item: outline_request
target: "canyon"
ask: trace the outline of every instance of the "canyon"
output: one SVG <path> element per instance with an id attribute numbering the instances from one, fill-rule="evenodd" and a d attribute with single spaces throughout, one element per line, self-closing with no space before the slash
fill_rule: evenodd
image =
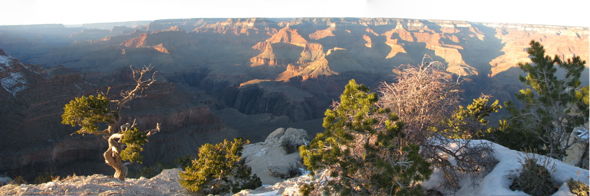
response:
<path id="1" fill-rule="evenodd" d="M 383 82 L 395 82 L 396 71 L 406 64 L 419 65 L 426 54 L 446 65 L 446 71 L 463 79 L 463 100 L 467 102 L 483 93 L 491 95 L 502 102 L 514 99 L 514 93 L 524 87 L 517 77 L 524 73 L 516 66 L 520 62 L 529 62 L 526 50 L 530 41 L 534 39 L 544 45 L 548 54 L 566 58 L 577 56 L 589 62 L 589 28 L 557 26 L 382 18 L 301 18 L 289 19 L 267 18 L 199 18 L 94 24 L 72 27 L 50 25 L 0 26 L 0 126 L 0 173 L 14 177 L 20 175 L 30 179 L 44 172 L 67 174 L 113 174 L 109 166 L 103 164 L 102 153 L 107 148 L 106 141 L 96 136 L 70 135 L 76 128 L 60 124 L 64 105 L 76 97 L 109 92 L 110 97 L 116 99 L 119 92 L 134 86 L 129 66 L 138 67 L 150 65 L 157 71 L 156 84 L 144 92 L 146 96 L 130 102 L 130 108 L 123 111 L 124 123 L 137 119 L 140 128 L 153 127 L 156 122 L 162 123 L 162 132 L 151 137 L 144 152 L 146 166 L 160 162 L 172 165 L 175 158 L 189 154 L 196 154 L 199 146 L 205 143 L 217 143 L 227 138 L 244 137 L 256 142 L 263 141 L 269 133 L 279 127 L 293 127 L 306 129 L 311 138 L 322 131 L 321 120 L 324 112 L 342 92 L 345 84 L 351 79 L 375 89 Z M 583 85 L 588 85 L 588 68 L 583 74 Z"/>

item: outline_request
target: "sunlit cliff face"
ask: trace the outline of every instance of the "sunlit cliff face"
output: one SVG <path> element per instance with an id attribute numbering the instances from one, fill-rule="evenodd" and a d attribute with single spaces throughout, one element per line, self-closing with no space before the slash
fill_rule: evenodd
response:
<path id="1" fill-rule="evenodd" d="M 127 85 L 129 65 L 139 66 L 152 64 L 158 72 L 158 81 L 145 98 L 136 100 L 131 107 L 146 114 L 127 112 L 128 117 L 148 122 L 162 121 L 162 134 L 156 135 L 146 148 L 146 162 L 163 160 L 170 161 L 178 155 L 190 153 L 197 145 L 211 139 L 242 135 L 268 135 L 275 127 L 265 130 L 266 126 L 285 126 L 291 123 L 305 123 L 322 118 L 326 108 L 341 94 L 347 81 L 354 79 L 375 89 L 383 82 L 394 82 L 396 75 L 392 70 L 403 64 L 421 65 L 425 53 L 444 64 L 447 71 L 464 79 L 465 96 L 491 94 L 502 101 L 510 100 L 516 91 L 522 88 L 517 76 L 522 73 L 516 66 L 518 62 L 528 62 L 526 50 L 531 39 L 540 40 L 549 54 L 556 54 L 561 57 L 579 56 L 588 62 L 588 28 L 534 25 L 482 23 L 458 21 L 395 19 L 321 18 L 280 19 L 267 18 L 245 19 L 207 19 L 162 20 L 146 22 L 125 22 L 113 24 L 89 24 L 83 27 L 67 28 L 62 25 L 22 26 L 0 26 L 0 48 L 12 57 L 0 56 L 0 121 L 1 133 L 18 139 L 8 140 L 0 134 L 0 150 L 17 149 L 10 157 L 0 157 L 0 171 L 24 171 L 31 168 L 45 168 L 39 165 L 55 167 L 78 162 L 82 159 L 100 161 L 103 146 L 91 138 L 74 142 L 69 135 L 71 127 L 60 125 L 64 104 L 76 96 L 94 94 L 111 87 L 111 95 L 115 96 Z M 83 146 L 66 159 L 51 162 L 50 152 L 66 153 L 69 146 Z M 201 134 L 210 133 L 216 137 L 205 137 Z M 37 134 L 41 126 L 46 134 Z"/>

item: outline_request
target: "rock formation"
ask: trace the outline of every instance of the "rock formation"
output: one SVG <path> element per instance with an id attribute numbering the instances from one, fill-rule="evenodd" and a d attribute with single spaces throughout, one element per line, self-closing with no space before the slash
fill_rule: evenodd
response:
<path id="1" fill-rule="evenodd" d="M 516 77 L 522 73 L 516 66 L 518 62 L 529 61 L 525 49 L 532 38 L 541 42 L 550 54 L 556 54 L 565 58 L 577 56 L 588 62 L 588 28 L 535 25 L 482 23 L 475 22 L 378 18 L 307 18 L 285 19 L 259 18 L 241 19 L 197 18 L 86 25 L 72 29 L 61 25 L 0 26 L 0 46 L 9 57 L 0 55 L 0 99 L 0 126 L 8 132 L 0 132 L 1 151 L 10 147 L 20 150 L 15 159 L 0 158 L 0 171 L 14 170 L 13 174 L 44 169 L 49 165 L 73 164 L 75 160 L 101 160 L 90 155 L 101 145 L 86 135 L 83 140 L 67 136 L 71 128 L 59 125 L 61 110 L 66 102 L 74 97 L 104 91 L 108 85 L 114 94 L 126 87 L 125 71 L 129 65 L 140 66 L 152 64 L 161 74 L 155 89 L 150 89 L 151 95 L 133 105 L 140 113 L 128 112 L 129 116 L 148 123 L 157 119 L 162 122 L 163 134 L 157 134 L 146 150 L 148 162 L 173 159 L 177 156 L 188 154 L 201 143 L 220 139 L 230 135 L 248 136 L 259 134 L 241 123 L 238 130 L 226 124 L 233 119 L 214 115 L 230 115 L 228 111 L 245 115 L 275 119 L 277 123 L 307 123 L 321 118 L 325 110 L 342 92 L 347 80 L 354 79 L 375 89 L 382 82 L 394 82 L 396 73 L 392 72 L 403 64 L 420 64 L 425 54 L 447 65 L 447 72 L 462 75 L 465 101 L 482 93 L 491 94 L 502 102 L 513 99 L 513 94 L 523 87 Z M 63 162 L 53 164 L 46 155 L 54 151 L 59 154 L 76 154 Z M 4 142 L 4 136 L 14 136 L 23 133 L 34 136 Z M 38 134 L 40 126 L 49 129 L 48 134 Z M 39 143 L 39 149 L 18 144 Z M 583 75 L 583 85 L 588 85 L 587 70 Z M 80 149 L 74 151 L 66 150 L 72 146 Z"/>
<path id="2" fill-rule="evenodd" d="M 300 169 L 302 166 L 300 159 L 298 148 L 301 145 L 307 145 L 309 142 L 308 136 L 306 131 L 302 129 L 288 128 L 278 128 L 268 136 L 264 142 L 256 143 L 245 145 L 242 154 L 242 158 L 245 159 L 245 163 L 252 168 L 252 172 L 261 178 L 262 184 L 273 184 L 295 176 L 296 174 L 301 173 Z"/>
<path id="3" fill-rule="evenodd" d="M 576 143 L 566 150 L 567 155 L 564 159 L 563 162 L 570 164 L 570 165 L 586 169 L 588 169 L 589 163 L 588 165 L 589 159 L 589 141 L 588 143 L 589 132 L 587 127 L 588 123 L 584 126 L 577 127 L 572 131 L 570 139 L 570 144 L 577 140 L 580 142 Z"/>

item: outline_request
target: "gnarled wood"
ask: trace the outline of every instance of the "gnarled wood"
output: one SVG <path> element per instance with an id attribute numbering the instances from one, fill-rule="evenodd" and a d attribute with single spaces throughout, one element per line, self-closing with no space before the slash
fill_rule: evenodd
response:
<path id="1" fill-rule="evenodd" d="M 123 136 L 122 132 L 126 131 L 136 126 L 135 119 L 132 124 L 127 123 L 123 125 L 117 131 L 117 126 L 121 118 L 120 112 L 126 103 L 137 97 L 143 97 L 138 95 L 138 91 L 142 91 L 155 82 L 155 71 L 152 75 L 151 79 L 143 80 L 143 75 L 152 70 L 151 66 L 144 67 L 143 69 L 134 69 L 130 66 L 133 72 L 133 78 L 137 84 L 135 88 L 127 91 L 121 92 L 122 100 L 111 100 L 111 102 L 116 103 L 116 108 L 114 112 L 109 114 L 111 121 L 109 124 L 108 128 L 103 131 L 108 142 L 109 147 L 103 154 L 105 159 L 105 163 L 115 169 L 114 177 L 124 181 L 128 173 L 128 169 L 126 165 L 131 163 L 124 163 L 120 155 L 123 149 L 123 145 L 122 140 Z M 146 130 L 147 136 L 152 135 L 160 131 L 160 123 L 157 123 L 155 129 Z"/>
<path id="2" fill-rule="evenodd" d="M 127 167 L 124 165 L 120 156 L 120 152 L 122 151 L 122 145 L 119 140 L 122 140 L 123 134 L 121 134 L 117 133 L 112 135 L 108 138 L 108 142 L 109 146 L 107 150 L 103 155 L 105 159 L 105 163 L 115 169 L 115 172 L 114 177 L 123 180 L 126 178 L 128 171 Z"/>

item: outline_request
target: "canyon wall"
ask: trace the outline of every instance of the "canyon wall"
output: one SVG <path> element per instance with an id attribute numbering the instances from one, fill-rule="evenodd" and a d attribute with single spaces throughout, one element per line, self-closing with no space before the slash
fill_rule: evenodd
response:
<path id="1" fill-rule="evenodd" d="M 74 165 L 78 162 L 86 162 L 73 172 L 113 172 L 102 161 L 101 153 L 107 145 L 101 138 L 89 136 L 69 136 L 76 129 L 60 124 L 64 105 L 75 97 L 105 92 L 109 86 L 113 100 L 120 91 L 133 86 L 129 65 L 136 67 L 151 65 L 158 71 L 157 83 L 145 92 L 147 97 L 135 100 L 123 111 L 126 122 L 136 118 L 142 128 L 152 128 L 156 122 L 162 122 L 162 132 L 153 136 L 144 151 L 147 166 L 160 160 L 169 163 L 178 156 L 195 153 L 201 144 L 238 136 L 264 135 L 250 127 L 296 123 L 316 122 L 330 105 L 342 92 L 344 86 L 351 78 L 376 90 L 382 82 L 394 82 L 396 78 L 395 70 L 406 64 L 419 65 L 426 55 L 445 64 L 445 70 L 455 77 L 464 79 L 462 96 L 467 102 L 483 93 L 491 95 L 502 102 L 514 99 L 513 94 L 524 87 L 517 79 L 522 73 L 516 64 L 529 61 L 526 51 L 529 42 L 534 39 L 544 45 L 548 54 L 566 58 L 577 56 L 589 62 L 589 30 L 585 27 L 484 23 L 460 21 L 426 20 L 383 18 L 298 18 L 292 19 L 258 18 L 240 19 L 198 18 L 99 24 L 90 24 L 80 27 L 70 28 L 58 25 L 0 26 L 0 103 L 0 172 L 32 176 L 41 172 Z M 244 122 L 236 123 L 229 116 L 243 116 Z M 588 68 L 583 74 L 583 85 L 588 85 Z M 305 129 L 312 133 L 320 130 Z"/>

